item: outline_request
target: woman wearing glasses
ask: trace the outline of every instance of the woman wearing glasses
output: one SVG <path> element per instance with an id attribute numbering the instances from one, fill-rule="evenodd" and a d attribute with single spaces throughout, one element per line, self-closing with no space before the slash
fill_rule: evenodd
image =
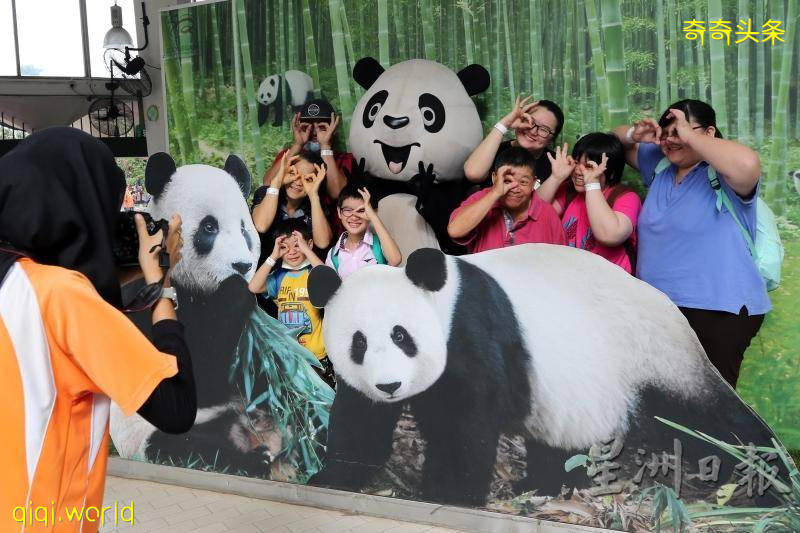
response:
<path id="1" fill-rule="evenodd" d="M 684 314 L 697 335 L 709 358 L 728 382 L 735 387 L 744 352 L 759 329 L 771 305 L 765 287 L 737 223 L 724 206 L 718 207 L 718 189 L 730 198 L 739 219 L 755 239 L 756 217 L 756 200 L 759 190 L 760 164 L 758 155 L 746 146 L 723 138 L 716 125 L 715 112 L 711 106 L 698 100 L 682 100 L 670 106 L 656 123 L 653 119 L 645 119 L 630 126 L 621 126 L 614 131 L 625 147 L 628 163 L 640 171 L 644 184 L 649 188 L 638 222 L 639 241 L 637 276 L 666 293 Z"/>
<path id="2" fill-rule="evenodd" d="M 469 181 L 482 184 L 487 187 L 491 185 L 490 172 L 494 166 L 497 155 L 513 146 L 519 146 L 530 152 L 536 161 L 535 176 L 538 181 L 543 181 L 551 175 L 551 164 L 546 154 L 556 155 L 550 147 L 561 131 L 564 123 L 564 115 L 559 106 L 552 101 L 546 100 L 530 101 L 531 97 L 523 98 L 518 95 L 513 109 L 492 128 L 482 142 L 472 153 L 464 164 L 465 175 Z M 515 139 L 503 142 L 503 137 L 509 129 L 514 131 Z"/>

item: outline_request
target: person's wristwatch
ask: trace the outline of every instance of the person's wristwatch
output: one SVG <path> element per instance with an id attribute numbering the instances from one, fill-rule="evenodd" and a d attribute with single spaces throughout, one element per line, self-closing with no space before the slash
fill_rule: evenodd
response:
<path id="1" fill-rule="evenodd" d="M 173 309 L 178 310 L 178 302 L 177 293 L 174 287 L 169 287 L 163 287 L 161 293 L 160 298 L 163 298 L 171 300 L 173 305 Z"/>

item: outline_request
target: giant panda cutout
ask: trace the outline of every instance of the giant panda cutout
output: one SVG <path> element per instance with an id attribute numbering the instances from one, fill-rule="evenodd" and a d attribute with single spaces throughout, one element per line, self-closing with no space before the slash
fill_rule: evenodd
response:
<path id="1" fill-rule="evenodd" d="M 272 410 L 245 404 L 241 388 L 231 381 L 240 339 L 252 324 L 254 314 L 260 313 L 246 284 L 255 272 L 260 250 L 260 242 L 245 200 L 251 188 L 251 177 L 243 161 L 233 154 L 228 158 L 223 169 L 197 164 L 177 167 L 168 153 L 156 153 L 149 158 L 146 169 L 146 188 L 153 197 L 149 211 L 155 219 L 169 219 L 174 212 L 180 214 L 185 241 L 180 262 L 175 267 L 172 277 L 178 296 L 178 318 L 184 326 L 185 335 L 191 355 L 197 390 L 198 412 L 194 427 L 185 435 L 172 435 L 160 432 L 138 415 L 126 418 L 116 406 L 112 410 L 110 432 L 116 448 L 122 457 L 140 459 L 159 463 L 212 465 L 216 470 L 294 482 L 298 473 L 294 466 L 300 458 L 286 454 L 292 434 L 279 431 Z M 276 341 L 305 352 L 291 337 L 283 325 L 265 316 L 262 322 Z M 138 327 L 146 332 L 150 330 L 150 314 L 148 310 L 133 317 Z M 252 397 L 263 393 L 268 385 L 262 378 L 253 385 Z M 309 379 L 317 378 L 312 369 L 308 368 Z M 318 380 L 319 391 L 329 387 Z"/>
<path id="2" fill-rule="evenodd" d="M 481 121 L 471 97 L 486 90 L 490 82 L 489 74 L 483 67 L 473 64 L 456 73 L 440 63 L 422 59 L 413 59 L 396 64 L 385 70 L 373 57 L 359 59 L 353 70 L 354 79 L 366 90 L 353 111 L 349 135 L 349 146 L 362 171 L 369 176 L 368 185 L 373 198 L 378 203 L 381 219 L 399 246 L 404 258 L 417 248 L 442 246 L 450 250 L 456 250 L 445 232 L 449 215 L 464 197 L 463 163 L 483 138 Z"/>
<path id="3" fill-rule="evenodd" d="M 353 490 L 366 486 L 392 453 L 392 433 L 402 408 L 410 405 L 425 444 L 421 486 L 415 492 L 425 500 L 478 506 L 486 502 L 501 432 L 521 433 L 526 438 L 527 476 L 515 487 L 517 492 L 536 490 L 536 495 L 558 495 L 562 487 L 585 487 L 591 483 L 584 470 L 564 471 L 565 459 L 613 439 L 625 446 L 615 461 L 631 479 L 638 449 L 658 454 L 673 450 L 673 438 L 682 440 L 684 460 L 696 468 L 698 458 L 725 453 L 703 441 L 692 439 L 654 419 L 656 415 L 729 442 L 769 445 L 774 433 L 739 398 L 708 361 L 697 338 L 678 309 L 662 293 L 594 254 L 573 248 L 543 244 L 529 244 L 459 257 L 446 256 L 437 250 L 421 249 L 410 255 L 405 270 L 381 265 L 360 270 L 343 281 L 326 265 L 313 269 L 308 286 L 313 305 L 324 307 L 323 337 L 339 379 L 329 427 L 327 463 L 313 483 Z M 735 461 L 723 459 L 718 483 L 701 483 L 700 490 L 711 494 L 730 477 Z M 775 504 L 769 492 L 764 498 Z"/>
<path id="4" fill-rule="evenodd" d="M 270 108 L 274 109 L 274 118 L 273 127 L 282 126 L 284 109 L 288 104 L 294 112 L 299 111 L 301 107 L 314 97 L 314 86 L 312 78 L 304 72 L 296 70 L 287 70 L 283 75 L 275 74 L 267 76 L 261 83 L 256 92 L 256 98 L 259 104 L 258 113 L 258 122 L 260 127 L 267 121 Z"/>

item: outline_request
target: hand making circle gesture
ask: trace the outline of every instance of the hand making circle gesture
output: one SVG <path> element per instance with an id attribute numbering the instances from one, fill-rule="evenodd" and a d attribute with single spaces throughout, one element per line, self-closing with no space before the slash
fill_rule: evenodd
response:
<path id="1" fill-rule="evenodd" d="M 315 123 L 314 126 L 318 141 L 323 149 L 330 149 L 332 142 L 332 138 L 340 122 L 340 117 L 333 113 L 331 114 L 331 123 L 321 122 Z"/>
<path id="2" fill-rule="evenodd" d="M 508 128 L 514 130 L 519 128 L 525 124 L 530 124 L 532 118 L 530 114 L 531 110 L 540 102 L 537 100 L 529 102 L 533 95 L 528 96 L 523 99 L 521 95 L 517 95 L 515 102 L 514 107 L 506 116 L 501 119 L 501 123 Z"/>
<path id="3" fill-rule="evenodd" d="M 293 116 L 291 124 L 295 148 L 296 147 L 300 149 L 308 142 L 313 125 L 310 123 L 300 121 L 300 113 L 298 112 Z"/>
<path id="4" fill-rule="evenodd" d="M 599 176 L 605 172 L 608 160 L 606 153 L 603 153 L 601 157 L 601 161 L 599 165 L 594 161 L 587 159 L 586 166 L 590 168 L 583 173 L 583 178 L 584 186 L 593 183 L 599 183 Z"/>
<path id="5" fill-rule="evenodd" d="M 559 181 L 562 181 L 570 177 L 577 163 L 568 152 L 568 144 L 564 142 L 563 146 L 556 146 L 555 151 L 555 158 L 548 151 L 546 154 L 551 164 L 551 178 L 555 178 Z"/>
<path id="6" fill-rule="evenodd" d="M 518 182 L 513 174 L 513 170 L 511 166 L 503 165 L 493 175 L 492 193 L 498 199 L 502 197 L 506 194 L 513 188 L 517 186 Z"/>
<path id="7" fill-rule="evenodd" d="M 638 121 L 635 121 L 633 125 L 634 129 L 631 135 L 632 140 L 637 143 L 641 142 L 659 144 L 660 142 L 661 128 L 655 120 L 651 118 L 646 118 Z"/>

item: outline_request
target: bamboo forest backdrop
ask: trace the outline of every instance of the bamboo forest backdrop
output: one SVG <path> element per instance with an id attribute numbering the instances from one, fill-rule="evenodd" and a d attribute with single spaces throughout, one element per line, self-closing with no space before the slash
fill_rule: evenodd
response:
<path id="1" fill-rule="evenodd" d="M 800 39 L 797 34 L 798 0 L 623 0 L 224 0 L 161 13 L 170 150 L 178 163 L 204 162 L 220 166 L 229 152 L 243 155 L 257 184 L 278 151 L 292 139 L 287 117 L 282 126 L 258 125 L 256 90 L 264 77 L 294 69 L 306 72 L 313 80 L 316 94 L 326 97 L 344 117 L 337 140 L 343 150 L 353 108 L 364 91 L 351 78 L 353 64 L 362 56 L 373 56 L 386 66 L 411 58 L 434 59 L 457 71 L 470 63 L 481 63 L 491 73 L 491 89 L 475 99 L 486 129 L 506 113 L 519 92 L 558 102 L 565 112 L 566 121 L 561 141 L 572 143 L 583 133 L 610 128 L 645 116 L 657 117 L 670 103 L 685 98 L 698 98 L 714 105 L 720 132 L 759 151 L 764 178 L 761 193 L 776 213 L 787 250 L 782 286 L 771 294 L 774 307 L 746 356 L 738 391 L 764 416 L 791 448 L 800 448 L 800 301 L 800 180 L 788 174 L 800 168 Z M 703 39 L 687 40 L 686 21 L 705 21 Z M 712 20 L 728 20 L 729 38 L 712 39 Z M 774 46 L 766 37 L 767 21 L 781 21 Z M 735 43 L 749 20 L 756 38 Z M 634 184 L 633 172 L 625 178 Z"/>

